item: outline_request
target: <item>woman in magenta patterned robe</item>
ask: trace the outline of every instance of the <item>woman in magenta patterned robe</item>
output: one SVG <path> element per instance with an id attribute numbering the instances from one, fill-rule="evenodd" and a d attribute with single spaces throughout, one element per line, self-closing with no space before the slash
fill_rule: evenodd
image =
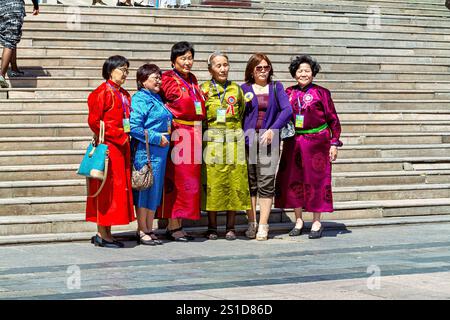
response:
<path id="1" fill-rule="evenodd" d="M 337 158 L 337 147 L 343 146 L 340 140 L 341 129 L 340 122 L 329 90 L 311 82 L 320 70 L 320 65 L 312 58 L 306 55 L 294 58 L 289 68 L 291 75 L 299 84 L 286 89 L 293 111 L 292 120 L 295 126 L 296 132 L 295 136 L 284 141 L 283 149 L 276 181 L 275 208 L 295 208 L 296 224 L 288 235 L 295 236 L 302 234 L 303 225 L 302 210 L 313 212 L 314 216 L 311 231 L 309 238 L 315 239 L 321 237 L 323 229 L 320 219 L 323 212 L 333 212 L 333 206 L 331 180 L 331 162 Z"/>

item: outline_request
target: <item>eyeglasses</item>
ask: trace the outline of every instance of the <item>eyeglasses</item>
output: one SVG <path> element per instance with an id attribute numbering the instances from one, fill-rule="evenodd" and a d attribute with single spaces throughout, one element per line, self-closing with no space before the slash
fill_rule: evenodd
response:
<path id="1" fill-rule="evenodd" d="M 267 66 L 256 66 L 255 69 L 257 72 L 261 72 L 264 68 L 264 71 L 269 71 L 271 70 L 271 66 L 269 65 L 265 65 Z"/>
<path id="2" fill-rule="evenodd" d="M 162 80 L 161 76 L 155 76 L 157 77 L 151 76 L 149 76 L 148 79 L 151 79 L 156 82 L 161 82 Z"/>
<path id="3" fill-rule="evenodd" d="M 129 74 L 129 72 L 128 68 L 124 67 L 120 67 L 122 68 L 116 68 L 125 74 Z"/>

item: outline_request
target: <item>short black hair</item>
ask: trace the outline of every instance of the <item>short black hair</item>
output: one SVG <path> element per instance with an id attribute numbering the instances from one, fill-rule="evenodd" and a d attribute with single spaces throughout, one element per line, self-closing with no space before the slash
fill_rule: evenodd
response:
<path id="1" fill-rule="evenodd" d="M 150 75 L 155 73 L 161 76 L 161 72 L 162 73 L 160 69 L 157 65 L 153 64 L 143 64 L 137 71 L 136 77 L 137 87 L 138 91 L 139 90 L 145 87 L 144 86 L 143 83 L 148 79 Z"/>
<path id="2" fill-rule="evenodd" d="M 112 72 L 115 69 L 126 65 L 128 69 L 129 67 L 129 60 L 124 57 L 119 55 L 115 55 L 110 57 L 104 62 L 102 70 L 102 75 L 105 80 L 109 80 Z"/>
<path id="3" fill-rule="evenodd" d="M 291 60 L 290 66 L 289 67 L 289 71 L 292 77 L 295 78 L 296 73 L 298 69 L 302 63 L 306 63 L 310 65 L 312 72 L 314 77 L 318 74 L 321 69 L 320 65 L 315 59 L 308 55 L 300 55 L 302 56 L 297 56 Z"/>
<path id="4" fill-rule="evenodd" d="M 175 63 L 175 61 L 178 57 L 183 55 L 190 51 L 192 54 L 192 56 L 194 59 L 195 51 L 192 44 L 188 42 L 184 41 L 176 43 L 172 46 L 171 51 L 171 56 L 170 58 L 172 63 Z"/>

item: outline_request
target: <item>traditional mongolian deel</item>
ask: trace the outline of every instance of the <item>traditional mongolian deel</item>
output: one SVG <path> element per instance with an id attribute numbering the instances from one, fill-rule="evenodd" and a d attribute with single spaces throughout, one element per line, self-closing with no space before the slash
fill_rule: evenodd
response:
<path id="1" fill-rule="evenodd" d="M 206 132 L 204 146 L 204 163 L 202 169 L 202 183 L 203 187 L 202 200 L 202 209 L 208 211 L 237 211 L 251 209 L 245 152 L 245 141 L 242 126 L 242 121 L 245 109 L 244 95 L 242 89 L 234 82 L 228 82 L 225 86 L 208 80 L 201 87 L 204 93 L 208 93 L 206 104 L 207 118 L 204 125 Z M 223 113 L 224 120 L 220 119 Z"/>
<path id="2" fill-rule="evenodd" d="M 132 151 L 136 150 L 134 154 L 134 166 L 139 171 L 147 162 L 147 153 L 146 151 L 144 129 L 148 130 L 149 148 L 150 159 L 153 172 L 153 185 L 148 189 L 140 191 L 133 190 L 134 204 L 139 208 L 146 208 L 154 212 L 161 203 L 167 157 L 169 146 L 163 147 L 160 146 L 163 133 L 170 142 L 170 137 L 169 132 L 172 120 L 172 115 L 164 105 L 160 96 L 146 89 L 140 89 L 132 98 L 132 109 L 130 118 L 132 142 Z"/>
<path id="3" fill-rule="evenodd" d="M 201 165 L 202 161 L 202 121 L 206 115 L 204 98 L 194 75 L 190 73 L 190 79 L 187 81 L 183 79 L 173 69 L 162 74 L 161 94 L 174 118 L 172 128 L 174 136 L 170 149 L 166 172 L 162 208 L 158 212 L 158 218 L 178 218 L 196 220 L 200 218 Z"/>
<path id="4" fill-rule="evenodd" d="M 135 220 L 134 214 L 131 183 L 131 173 L 129 135 L 123 131 L 123 119 L 129 117 L 130 96 L 127 91 L 119 87 L 113 81 L 107 81 L 101 85 L 90 94 L 88 98 L 89 113 L 88 122 L 92 131 L 98 136 L 100 128 L 100 120 L 103 120 L 105 124 L 105 144 L 108 145 L 109 157 L 109 172 L 104 187 L 97 197 L 87 199 L 86 220 L 96 223 L 101 226 L 125 225 Z M 99 180 L 90 179 L 89 184 L 89 194 L 94 194 L 101 184 Z"/>
<path id="5" fill-rule="evenodd" d="M 275 208 L 301 208 L 309 212 L 333 212 L 333 206 L 331 180 L 331 164 L 329 158 L 330 145 L 342 146 L 340 139 L 341 127 L 329 90 L 314 84 L 311 84 L 302 90 L 297 86 L 290 87 L 286 90 L 293 108 L 293 121 L 299 115 L 303 116 L 302 121 L 302 128 L 297 128 L 295 137 L 284 142 L 276 183 Z"/>

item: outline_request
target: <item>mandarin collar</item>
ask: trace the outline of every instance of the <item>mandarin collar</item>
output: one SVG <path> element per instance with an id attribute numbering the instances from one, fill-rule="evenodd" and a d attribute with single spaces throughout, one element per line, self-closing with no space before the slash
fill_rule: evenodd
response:
<path id="1" fill-rule="evenodd" d="M 115 88 L 118 89 L 120 88 L 120 85 L 117 84 L 111 80 L 107 80 L 107 82 Z"/>

